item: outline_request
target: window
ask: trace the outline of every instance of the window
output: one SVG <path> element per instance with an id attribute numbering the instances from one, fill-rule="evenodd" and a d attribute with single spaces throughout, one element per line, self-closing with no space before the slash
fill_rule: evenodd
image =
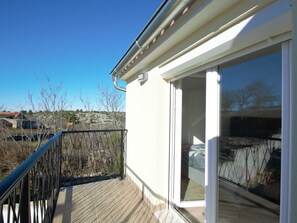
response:
<path id="1" fill-rule="evenodd" d="M 219 143 L 218 161 L 217 165 L 218 169 L 218 218 L 219 222 L 279 222 L 280 187 L 281 159 L 282 150 L 281 146 L 282 106 L 281 96 L 282 88 L 282 81 L 281 46 L 275 46 L 263 51 L 249 55 L 227 64 L 222 65 L 219 72 L 221 76 L 220 133 Z"/>

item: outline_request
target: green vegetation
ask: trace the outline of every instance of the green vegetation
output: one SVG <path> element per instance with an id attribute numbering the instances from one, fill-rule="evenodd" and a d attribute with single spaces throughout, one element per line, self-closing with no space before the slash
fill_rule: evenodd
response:
<path id="1" fill-rule="evenodd" d="M 3 179 L 6 177 L 1 175 L 0 175 L 0 182 L 4 180 Z"/>
<path id="2" fill-rule="evenodd" d="M 74 124 L 78 124 L 79 122 L 79 118 L 78 120 L 77 114 L 80 112 L 76 111 L 62 111 L 62 117 L 67 121 Z"/>

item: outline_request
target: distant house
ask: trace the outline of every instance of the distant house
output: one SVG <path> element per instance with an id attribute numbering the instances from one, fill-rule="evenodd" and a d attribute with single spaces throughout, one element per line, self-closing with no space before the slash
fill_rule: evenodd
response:
<path id="1" fill-rule="evenodd" d="M 14 128 L 23 128 L 25 129 L 36 128 L 37 126 L 35 121 L 28 120 L 25 115 L 21 112 L 0 112 L 0 119 L 2 126 Z"/>
<path id="2" fill-rule="evenodd" d="M 147 202 L 156 210 L 169 209 L 191 222 L 297 222 L 297 136 L 297 93 L 297 5 L 296 1 L 282 0 L 257 0 L 253 1 L 225 0 L 188 1 L 170 0 L 164 2 L 111 72 L 112 77 L 116 88 L 126 92 L 126 127 L 129 132 L 127 136 L 126 171 L 128 178 L 139 187 Z M 123 87 L 117 84 L 118 79 L 125 81 L 127 86 Z"/>
<path id="3" fill-rule="evenodd" d="M 0 112 L 0 118 L 15 119 L 24 119 L 26 118 L 24 114 L 20 112 Z"/>
<path id="4" fill-rule="evenodd" d="M 12 126 L 12 123 L 4 119 L 0 118 L 0 127 L 3 127 L 12 128 L 13 124 Z"/>

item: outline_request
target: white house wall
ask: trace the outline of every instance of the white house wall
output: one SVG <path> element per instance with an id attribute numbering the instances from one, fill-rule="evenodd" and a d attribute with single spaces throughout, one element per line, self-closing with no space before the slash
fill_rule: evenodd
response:
<path id="1" fill-rule="evenodd" d="M 126 126 L 128 130 L 127 145 L 127 172 L 145 194 L 148 199 L 155 205 L 158 205 L 161 200 L 165 201 L 168 196 L 168 170 L 169 160 L 168 161 L 169 152 L 169 84 L 163 80 L 155 69 L 148 73 L 148 81 L 142 84 L 138 82 L 137 77 L 127 82 L 126 101 Z"/>
<path id="2" fill-rule="evenodd" d="M 170 85 L 168 81 L 183 75 L 187 72 L 191 73 L 195 69 L 212 69 L 213 63 L 221 59 L 225 62 L 230 59 L 229 55 L 242 56 L 241 52 L 256 46 L 253 50 L 259 50 L 258 44 L 265 46 L 272 45 L 290 39 L 292 27 L 291 9 L 288 1 L 284 0 L 278 1 L 262 1 L 268 2 L 266 6 L 245 18 L 238 21 L 232 26 L 213 36 L 208 40 L 199 42 L 194 48 L 175 57 L 172 52 L 180 52 L 194 42 L 196 35 L 200 35 L 197 29 L 183 42 L 177 42 L 175 46 L 170 49 L 161 44 L 165 52 L 156 54 L 154 58 L 149 55 L 140 62 L 135 62 L 132 69 L 126 74 L 127 81 L 126 92 L 126 126 L 128 130 L 127 143 L 127 173 L 155 206 L 169 199 L 168 195 L 169 181 L 169 162 L 170 98 Z M 295 123 L 297 115 L 296 100 L 296 85 L 291 85 L 291 101 L 292 105 L 291 112 L 292 121 Z M 288 205 L 296 210 L 297 204 L 297 194 L 293 192 L 297 186 L 296 174 L 291 173 L 292 182 L 291 189 L 291 194 L 293 198 Z M 292 43 L 293 47 L 292 61 L 297 61 L 297 34 L 294 30 Z M 136 80 L 140 70 L 148 70 L 148 80 L 141 84 Z M 291 143 L 296 142 L 297 136 L 296 125 L 292 125 L 291 134 Z M 202 28 L 204 37 L 212 34 L 213 29 L 206 24 Z M 291 81 L 296 84 L 297 65 L 293 62 Z M 288 213 L 293 220 L 297 221 L 297 211 Z M 227 9 L 225 13 L 220 14 L 220 18 L 231 18 Z M 292 1 L 295 8 L 294 22 L 297 21 L 296 1 Z M 291 169 L 297 170 L 296 162 L 291 162 Z M 240 1 L 237 6 L 246 5 L 248 1 Z M 220 24 L 220 20 L 213 19 L 210 24 L 216 23 Z M 297 157 L 297 150 L 294 149 L 292 159 Z M 208 193 L 214 189 L 207 189 Z M 215 202 L 210 206 L 215 207 Z M 163 39 L 167 38 L 165 33 Z"/>

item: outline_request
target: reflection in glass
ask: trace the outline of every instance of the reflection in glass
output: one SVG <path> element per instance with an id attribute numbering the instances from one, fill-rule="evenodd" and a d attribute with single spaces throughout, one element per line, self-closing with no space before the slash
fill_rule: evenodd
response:
<path id="1" fill-rule="evenodd" d="M 221 111 L 220 115 L 221 123 L 221 134 L 219 142 L 218 178 L 219 188 L 219 200 L 218 204 L 219 212 L 219 222 L 279 222 L 280 182 L 281 140 L 281 53 L 280 48 L 274 47 L 262 53 L 258 53 L 225 65 L 220 68 L 221 80 Z"/>

